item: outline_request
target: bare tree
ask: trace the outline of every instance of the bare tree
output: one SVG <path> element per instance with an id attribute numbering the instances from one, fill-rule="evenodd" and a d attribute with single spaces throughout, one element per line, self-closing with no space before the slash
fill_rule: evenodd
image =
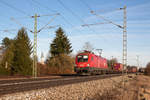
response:
<path id="1" fill-rule="evenodd" d="M 82 50 L 91 51 L 95 50 L 94 49 L 91 43 L 89 42 L 85 42 L 85 44 L 83 46 Z"/>

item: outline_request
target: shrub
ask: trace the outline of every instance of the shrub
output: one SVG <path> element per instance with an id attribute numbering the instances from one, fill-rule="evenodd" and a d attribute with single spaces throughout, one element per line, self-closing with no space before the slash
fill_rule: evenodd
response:
<path id="1" fill-rule="evenodd" d="M 150 62 L 149 62 L 146 67 L 145 72 L 145 74 L 150 76 Z"/>
<path id="2" fill-rule="evenodd" d="M 74 63 L 74 59 L 71 57 L 67 55 L 63 54 L 61 54 L 61 55 L 53 57 L 50 58 L 47 63 L 48 69 L 48 73 L 51 74 L 68 74 L 73 73 Z"/>

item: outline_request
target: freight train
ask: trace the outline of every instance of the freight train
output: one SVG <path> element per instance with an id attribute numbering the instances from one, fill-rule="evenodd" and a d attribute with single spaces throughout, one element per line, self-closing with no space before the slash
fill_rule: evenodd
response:
<path id="1" fill-rule="evenodd" d="M 113 68 L 109 68 L 107 63 L 107 59 L 100 56 L 98 56 L 91 52 L 87 51 L 86 51 L 82 53 L 80 53 L 78 54 L 75 59 L 75 65 L 74 70 L 77 74 L 81 74 L 85 73 L 90 74 L 102 74 L 117 73 L 121 73 L 123 70 L 123 65 L 121 63 L 117 63 L 113 64 Z"/>

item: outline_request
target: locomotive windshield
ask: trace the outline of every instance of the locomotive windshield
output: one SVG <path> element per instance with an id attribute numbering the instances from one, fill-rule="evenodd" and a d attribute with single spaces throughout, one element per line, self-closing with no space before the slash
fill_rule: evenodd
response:
<path id="1" fill-rule="evenodd" d="M 81 55 L 77 56 L 77 58 L 78 62 L 87 62 L 88 60 L 88 55 Z"/>

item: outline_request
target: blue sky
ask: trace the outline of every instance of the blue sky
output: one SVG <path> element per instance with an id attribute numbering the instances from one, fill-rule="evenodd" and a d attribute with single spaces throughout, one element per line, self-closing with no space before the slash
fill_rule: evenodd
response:
<path id="1" fill-rule="evenodd" d="M 111 56 L 116 57 L 121 63 L 122 55 L 122 30 L 115 26 L 111 24 L 104 24 L 93 26 L 87 27 L 83 27 L 80 25 L 87 24 L 92 24 L 96 23 L 105 22 L 105 21 L 91 14 L 89 9 L 86 4 L 93 10 L 106 18 L 111 20 L 116 23 L 122 25 L 123 23 L 123 11 L 113 11 L 118 8 L 122 8 L 125 4 L 127 7 L 127 23 L 128 45 L 128 64 L 133 65 L 137 65 L 136 59 L 136 55 L 139 55 L 140 59 L 140 65 L 145 66 L 150 59 L 150 16 L 150 0 L 0 0 L 0 10 L 1 14 L 0 19 L 1 19 L 0 24 L 0 41 L 5 37 L 13 38 L 17 35 L 17 30 L 22 27 L 11 20 L 10 19 L 11 17 L 15 18 L 23 26 L 33 30 L 34 26 L 34 19 L 27 17 L 33 15 L 36 13 L 40 15 L 55 14 L 60 12 L 61 16 L 57 16 L 48 26 L 52 26 L 59 25 L 63 28 L 66 34 L 69 38 L 73 48 L 73 54 L 77 54 L 75 53 L 82 48 L 85 42 L 90 42 L 95 49 L 99 48 L 103 49 L 102 57 L 103 56 L 109 59 Z M 42 30 L 38 35 L 38 56 L 40 57 L 41 52 L 43 52 L 46 59 L 49 50 L 49 46 L 55 35 L 56 28 Z M 43 26 L 54 17 L 52 16 L 42 17 L 38 18 L 38 30 Z M 33 43 L 33 34 L 28 31 L 28 35 Z M 15 28 L 15 31 L 5 32 L 1 31 L 6 29 L 10 30 Z M 65 9 L 64 7 L 57 1 L 61 1 L 65 6 Z"/>

